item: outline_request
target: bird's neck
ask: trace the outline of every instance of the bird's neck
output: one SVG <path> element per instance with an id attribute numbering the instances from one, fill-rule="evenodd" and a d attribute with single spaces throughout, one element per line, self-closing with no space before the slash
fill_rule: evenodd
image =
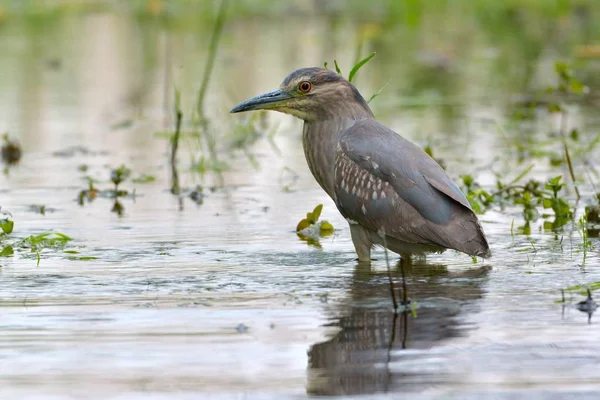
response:
<path id="1" fill-rule="evenodd" d="M 335 154 L 340 134 L 350 127 L 359 119 L 372 118 L 367 114 L 356 117 L 345 117 L 316 121 L 305 121 L 303 129 L 303 146 L 306 159 L 312 174 L 319 184 L 331 198 L 335 200 L 334 185 L 334 172 L 333 168 L 335 161 Z"/>

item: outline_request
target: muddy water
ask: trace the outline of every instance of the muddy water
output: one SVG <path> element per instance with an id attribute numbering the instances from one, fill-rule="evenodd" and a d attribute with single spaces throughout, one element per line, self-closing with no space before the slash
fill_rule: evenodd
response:
<path id="1" fill-rule="evenodd" d="M 584 297 L 569 294 L 566 305 L 559 304 L 561 288 L 600 281 L 597 240 L 582 269 L 581 237 L 571 224 L 555 235 L 533 224 L 531 236 L 510 233 L 523 223 L 520 209 L 489 211 L 481 218 L 495 257 L 475 265 L 469 257 L 451 252 L 416 261 L 406 274 L 413 309 L 393 317 L 383 252 L 370 269 L 356 265 L 347 225 L 307 171 L 299 139 L 300 123 L 284 116 L 269 116 L 268 125 L 277 129 L 277 152 L 265 138 L 249 148 L 261 167 L 255 168 L 242 151 L 230 151 L 221 155 L 234 169 L 223 174 L 223 186 L 210 190 L 218 180 L 186 172 L 197 146 L 192 139 L 183 142 L 180 163 L 183 186 L 206 185 L 202 206 L 185 199 L 183 211 L 168 190 L 167 141 L 156 134 L 169 126 L 172 86 L 182 90 L 185 113 L 193 107 L 194 91 L 200 80 L 208 33 L 170 31 L 112 14 L 94 14 L 67 19 L 40 32 L 16 23 L 7 26 L 1 39 L 0 80 L 3 129 L 21 140 L 25 154 L 20 164 L 0 177 L 0 206 L 13 214 L 16 238 L 56 230 L 75 238 L 63 249 L 44 249 L 38 267 L 34 255 L 18 250 L 13 258 L 0 258 L 0 397 L 4 399 L 134 398 L 302 398 L 308 395 L 347 396 L 366 394 L 384 398 L 407 392 L 418 398 L 597 398 L 600 387 L 598 326 L 572 305 Z M 420 145 L 431 143 L 454 177 L 469 172 L 486 185 L 494 184 L 493 170 L 510 178 L 529 164 L 516 165 L 510 138 L 523 134 L 518 128 L 498 129 L 508 122 L 501 102 L 523 83 L 517 79 L 505 88 L 492 65 L 500 55 L 481 36 L 479 41 L 451 60 L 433 51 L 419 55 L 409 48 L 400 62 L 390 55 L 365 68 L 357 83 L 367 97 L 392 77 L 392 85 L 372 105 L 380 119 Z M 309 23 L 233 23 L 226 31 L 206 107 L 219 143 L 225 143 L 239 117 L 230 117 L 226 111 L 240 99 L 273 88 L 293 68 L 337 57 L 348 65 L 353 57 L 352 45 L 334 53 L 330 43 L 320 44 L 319 35 L 333 28 L 343 38 L 354 26 L 332 27 L 325 18 Z M 143 173 L 156 176 L 154 183 L 123 183 L 136 197 L 122 199 L 123 216 L 111 212 L 113 201 L 104 197 L 79 207 L 76 194 L 87 186 L 85 174 L 99 179 L 98 187 L 109 187 L 110 168 L 126 164 L 136 177 Z M 336 226 L 336 233 L 312 247 L 297 237 L 293 227 L 317 203 L 324 203 L 323 217 Z M 533 143 L 543 142 L 556 121 L 544 117 L 526 125 Z M 534 60 L 537 81 L 551 81 L 551 57 Z M 536 165 L 531 175 L 543 179 L 566 171 L 549 168 L 547 160 L 530 160 Z M 593 114 L 579 110 L 572 122 L 593 127 Z M 30 204 L 44 204 L 49 209 L 44 217 L 30 209 Z M 381 41 L 378 52 L 399 51 L 392 43 Z M 290 184 L 287 169 L 295 170 L 298 180 Z M 74 261 L 66 250 L 91 259 Z M 396 282 L 401 273 L 393 266 Z M 586 197 L 592 188 L 583 186 Z"/>

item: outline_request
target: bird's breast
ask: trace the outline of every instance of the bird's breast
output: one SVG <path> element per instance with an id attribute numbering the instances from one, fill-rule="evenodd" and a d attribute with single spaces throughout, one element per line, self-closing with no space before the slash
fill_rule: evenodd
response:
<path id="1" fill-rule="evenodd" d="M 334 185 L 334 173 L 335 151 L 338 134 L 330 124 L 324 123 L 305 123 L 303 131 L 303 147 L 306 159 L 310 170 L 315 179 L 330 197 L 335 200 Z"/>

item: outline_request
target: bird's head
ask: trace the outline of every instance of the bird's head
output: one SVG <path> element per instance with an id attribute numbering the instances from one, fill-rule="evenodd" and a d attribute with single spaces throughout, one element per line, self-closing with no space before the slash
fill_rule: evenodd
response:
<path id="1" fill-rule="evenodd" d="M 293 72 L 286 77 L 278 89 L 251 98 L 240 103 L 232 109 L 230 113 L 235 113 L 254 110 L 273 110 L 289 114 L 306 121 L 314 121 L 330 119 L 336 117 L 363 118 L 372 116 L 372 112 L 364 99 L 353 85 L 337 73 L 326 69 L 313 67 L 300 69 Z"/>

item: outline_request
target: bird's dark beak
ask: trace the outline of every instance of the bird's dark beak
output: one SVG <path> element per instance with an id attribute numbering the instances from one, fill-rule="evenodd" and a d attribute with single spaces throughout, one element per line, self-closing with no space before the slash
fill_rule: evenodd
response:
<path id="1" fill-rule="evenodd" d="M 233 108 L 230 112 L 235 113 L 254 110 L 267 109 L 272 109 L 282 105 L 282 103 L 293 97 L 281 89 L 277 89 L 251 98 L 242 102 Z"/>

